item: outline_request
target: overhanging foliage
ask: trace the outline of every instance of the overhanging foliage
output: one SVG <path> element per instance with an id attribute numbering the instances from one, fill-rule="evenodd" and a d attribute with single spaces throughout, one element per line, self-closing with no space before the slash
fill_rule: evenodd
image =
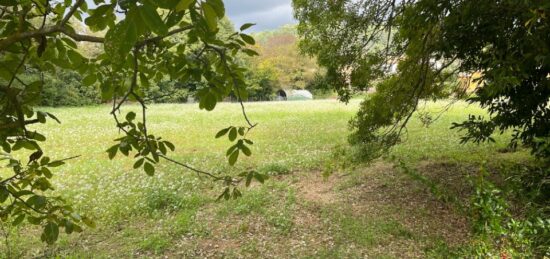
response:
<path id="1" fill-rule="evenodd" d="M 233 60 L 237 54 L 256 55 L 248 46 L 254 44 L 255 40 L 243 32 L 254 24 L 245 24 L 236 32 L 230 35 L 219 35 L 219 23 L 226 13 L 222 0 L 164 0 L 160 1 L 142 0 L 135 1 L 125 0 L 112 1 L 94 0 L 95 8 L 89 8 L 85 0 L 63 1 L 37 0 L 1 0 L 0 6 L 0 132 L 1 160 L 7 161 L 5 169 L 11 171 L 0 176 L 0 220 L 16 225 L 24 221 L 43 226 L 42 240 L 51 244 L 57 240 L 61 227 L 69 234 L 82 231 L 81 223 L 94 227 L 93 221 L 76 213 L 70 205 L 60 197 L 47 197 L 47 191 L 53 188 L 50 182 L 54 169 L 70 159 L 51 159 L 40 146 L 47 138 L 30 125 L 55 122 L 61 123 L 53 114 L 36 110 L 44 91 L 44 76 L 22 77 L 29 70 L 38 71 L 39 75 L 55 73 L 60 70 L 77 71 L 84 85 L 97 88 L 103 101 L 112 103 L 111 114 L 117 127 L 123 134 L 107 152 L 111 160 L 118 154 L 134 157 L 136 169 L 141 168 L 149 175 L 153 175 L 161 159 L 177 164 L 198 174 L 206 175 L 226 186 L 220 198 L 240 197 L 237 183 L 242 181 L 249 185 L 252 178 L 264 182 L 264 177 L 256 172 L 246 172 L 237 177 L 214 175 L 173 159 L 168 156 L 176 147 L 170 142 L 152 134 L 147 127 L 147 100 L 143 97 L 150 84 L 168 78 L 182 82 L 202 82 L 207 86 L 197 91 L 201 109 L 213 110 L 218 102 L 231 94 L 242 100 L 248 97 L 244 78 L 244 69 Z M 235 164 L 239 154 L 250 155 L 252 142 L 246 138 L 247 132 L 256 126 L 248 118 L 242 105 L 246 126 L 229 128 L 229 139 L 235 143 L 226 154 L 231 165 Z M 138 102 L 143 110 L 139 117 L 134 111 L 121 117 L 121 107 L 128 101 Z M 84 42 L 98 44 L 96 55 L 88 56 L 81 51 Z M 16 159 L 30 152 L 28 162 Z"/>

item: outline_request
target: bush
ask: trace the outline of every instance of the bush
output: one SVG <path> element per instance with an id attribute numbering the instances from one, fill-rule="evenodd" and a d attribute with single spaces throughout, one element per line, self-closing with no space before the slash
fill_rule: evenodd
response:
<path id="1" fill-rule="evenodd" d="M 473 243 L 464 249 L 463 254 L 467 257 L 489 257 L 512 258 L 540 258 L 550 256 L 550 220 L 536 210 L 527 210 L 525 215 L 521 217 L 513 215 L 510 211 L 509 198 L 505 193 L 486 178 L 487 172 L 482 168 L 478 177 L 474 180 L 475 192 L 471 198 L 470 209 L 473 229 L 476 236 Z"/>
<path id="2" fill-rule="evenodd" d="M 146 91 L 146 99 L 151 102 L 158 103 L 187 103 L 189 97 L 195 86 L 193 83 L 189 83 L 185 84 L 180 82 L 172 81 L 162 81 L 155 85 L 151 85 Z"/>
<path id="3" fill-rule="evenodd" d="M 77 72 L 63 69 L 59 69 L 55 74 L 45 72 L 43 73 L 32 68 L 22 75 L 22 80 L 31 81 L 41 80 L 43 84 L 41 91 L 41 97 L 37 104 L 37 105 L 54 107 L 61 106 L 81 106 L 94 104 L 98 104 L 101 102 L 101 98 L 95 86 L 86 86 L 82 84 L 82 76 Z"/>

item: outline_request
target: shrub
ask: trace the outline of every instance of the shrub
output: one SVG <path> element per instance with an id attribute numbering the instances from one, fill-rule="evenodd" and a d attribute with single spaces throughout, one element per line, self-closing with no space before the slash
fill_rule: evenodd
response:
<path id="1" fill-rule="evenodd" d="M 532 210 L 521 218 L 513 215 L 510 211 L 510 206 L 505 193 L 486 178 L 487 172 L 482 168 L 479 175 L 474 181 L 475 187 L 475 191 L 471 199 L 470 210 L 474 233 L 476 234 L 474 241 L 469 247 L 465 248 L 463 252 L 465 256 L 486 257 L 517 258 L 550 257 L 550 220 Z"/>

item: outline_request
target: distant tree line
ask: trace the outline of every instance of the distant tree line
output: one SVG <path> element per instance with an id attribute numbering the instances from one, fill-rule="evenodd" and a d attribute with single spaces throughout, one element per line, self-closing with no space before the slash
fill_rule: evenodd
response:
<path id="1" fill-rule="evenodd" d="M 265 101 L 274 99 L 277 91 L 281 89 L 308 89 L 316 96 L 325 96 L 333 92 L 322 71 L 312 58 L 303 56 L 299 51 L 297 45 L 298 38 L 294 26 L 284 26 L 275 30 L 256 34 L 257 44 L 255 49 L 261 56 L 250 57 L 243 55 L 237 57 L 248 70 L 245 74 L 245 78 L 249 86 L 248 91 L 248 101 Z M 55 107 L 60 106 L 80 106 L 101 104 L 102 98 L 97 90 L 98 85 L 89 83 L 76 71 L 58 68 L 55 73 L 29 70 L 22 76 L 29 79 L 44 80 L 43 93 L 39 105 Z M 180 81 L 171 81 L 167 79 L 156 82 L 150 82 L 149 86 L 143 90 L 147 100 L 156 103 L 184 103 L 194 100 L 196 91 L 208 86 L 203 83 L 190 80 L 184 82 Z M 233 24 L 225 18 L 220 26 L 223 33 L 229 35 L 235 31 Z M 91 46 L 83 46 L 82 51 L 89 52 L 82 55 L 91 54 L 98 51 Z"/>

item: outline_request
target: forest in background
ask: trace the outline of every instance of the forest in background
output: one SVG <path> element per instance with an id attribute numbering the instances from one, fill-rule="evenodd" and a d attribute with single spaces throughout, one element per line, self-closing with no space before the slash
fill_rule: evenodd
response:
<path id="1" fill-rule="evenodd" d="M 260 55 L 252 57 L 244 56 L 239 56 L 240 60 L 248 69 L 246 76 L 249 94 L 248 101 L 266 101 L 273 100 L 277 91 L 281 89 L 306 89 L 312 91 L 317 98 L 322 98 L 331 95 L 330 87 L 324 81 L 324 73 L 316 63 L 314 59 L 301 54 L 298 47 L 298 38 L 295 25 L 286 25 L 275 30 L 255 33 L 256 44 L 254 48 Z M 55 74 L 30 69 L 26 71 L 24 77 L 31 79 L 44 81 L 44 87 L 40 105 L 53 107 L 66 106 L 80 106 L 100 104 L 102 99 L 97 89 L 98 85 L 83 77 L 76 71 L 59 68 Z M 194 93 L 205 86 L 200 82 L 178 82 L 166 78 L 157 82 L 151 83 L 145 93 L 148 101 L 156 103 L 185 103 L 194 100 Z M 94 43 L 80 43 L 83 56 L 92 56 L 99 51 Z M 222 23 L 221 32 L 228 35 L 235 31 L 234 25 L 226 18 Z M 68 56 L 69 61 L 72 56 Z"/>

